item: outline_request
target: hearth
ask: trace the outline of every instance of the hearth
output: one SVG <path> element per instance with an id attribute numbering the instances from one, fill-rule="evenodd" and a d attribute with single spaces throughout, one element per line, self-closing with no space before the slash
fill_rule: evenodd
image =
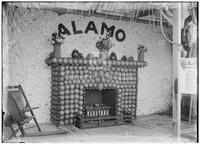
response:
<path id="1" fill-rule="evenodd" d="M 51 109 L 51 119 L 52 123 L 58 126 L 59 125 L 75 124 L 80 128 L 84 127 L 97 126 L 111 124 L 117 124 L 132 120 L 132 119 L 136 118 L 137 96 L 138 70 L 139 67 L 144 67 L 147 63 L 144 61 L 127 61 L 113 60 L 91 59 L 62 58 L 51 58 L 46 61 L 47 64 L 51 66 L 52 74 L 52 82 Z"/>
<path id="2" fill-rule="evenodd" d="M 116 114 L 116 104 L 117 90 L 113 89 L 105 89 L 101 90 L 95 89 L 87 89 L 85 95 L 85 99 L 84 104 L 85 102 L 84 112 L 86 117 L 95 117 L 102 116 L 100 117 L 107 116 L 115 116 Z"/>

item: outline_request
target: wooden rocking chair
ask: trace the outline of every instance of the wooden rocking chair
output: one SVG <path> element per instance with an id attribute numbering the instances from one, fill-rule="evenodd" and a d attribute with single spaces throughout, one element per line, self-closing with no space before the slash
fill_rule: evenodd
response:
<path id="1" fill-rule="evenodd" d="M 13 124 L 17 124 L 22 134 L 22 136 L 26 136 L 26 133 L 23 127 L 23 126 L 25 123 L 29 123 L 33 119 L 40 133 L 41 131 L 41 130 L 39 126 L 37 121 L 33 112 L 33 109 L 36 109 L 40 107 L 33 107 L 32 109 L 28 101 L 27 97 L 26 97 L 21 85 L 17 85 L 19 86 L 8 86 L 7 90 L 8 94 L 8 108 L 7 110 L 9 117 L 7 122 L 5 122 L 5 126 L 9 126 L 16 137 L 15 133 L 12 126 Z M 28 112 L 30 112 L 31 116 L 26 116 L 28 115 L 24 114 Z"/>

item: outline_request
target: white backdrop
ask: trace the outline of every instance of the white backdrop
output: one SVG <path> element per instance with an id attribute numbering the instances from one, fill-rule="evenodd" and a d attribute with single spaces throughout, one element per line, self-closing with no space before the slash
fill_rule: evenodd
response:
<path id="1" fill-rule="evenodd" d="M 23 26 L 21 30 L 18 34 L 14 35 L 10 33 L 10 39 L 15 41 L 9 47 L 8 54 L 9 64 L 7 65 L 9 70 L 9 84 L 22 84 L 26 94 L 32 106 L 38 106 L 41 108 L 34 111 L 39 122 L 50 122 L 50 109 L 51 81 L 51 73 L 50 68 L 45 64 L 45 60 L 53 49 L 50 43 L 51 34 L 57 27 L 59 23 L 63 23 L 72 33 L 71 20 L 75 21 L 78 29 L 85 29 L 89 21 L 94 21 L 98 31 L 100 34 L 101 23 L 104 22 L 109 26 L 114 25 L 118 29 L 123 29 L 126 34 L 126 38 L 123 42 L 119 42 L 113 39 L 115 46 L 111 48 L 110 53 L 114 50 L 119 60 L 123 55 L 132 56 L 137 60 L 137 45 L 140 44 L 147 47 L 148 51 L 145 55 L 145 59 L 149 64 L 144 68 L 139 69 L 138 98 L 138 107 L 137 114 L 140 115 L 154 113 L 166 109 L 168 104 L 171 103 L 171 74 L 172 76 L 171 67 L 172 63 L 171 48 L 170 44 L 165 41 L 162 35 L 159 27 L 151 27 L 147 24 L 136 23 L 132 22 L 123 22 L 90 16 L 91 17 L 86 17 L 78 15 L 66 14 L 57 17 L 56 13 L 40 11 L 30 14 L 30 21 L 27 21 L 26 26 Z M 79 50 L 85 56 L 90 52 L 98 52 L 98 49 L 94 46 L 100 35 L 94 34 L 92 31 L 87 34 L 80 34 L 67 36 L 62 47 L 62 57 L 70 57 L 73 49 Z"/>

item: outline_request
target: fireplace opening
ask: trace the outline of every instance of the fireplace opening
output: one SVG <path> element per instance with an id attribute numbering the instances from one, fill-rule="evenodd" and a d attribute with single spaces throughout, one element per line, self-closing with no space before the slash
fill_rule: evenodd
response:
<path id="1" fill-rule="evenodd" d="M 88 117 L 95 117 L 102 116 L 100 117 L 111 116 L 116 116 L 116 102 L 117 90 L 113 89 L 104 89 L 100 91 L 101 90 L 93 89 L 86 89 L 85 92 L 85 116 Z"/>

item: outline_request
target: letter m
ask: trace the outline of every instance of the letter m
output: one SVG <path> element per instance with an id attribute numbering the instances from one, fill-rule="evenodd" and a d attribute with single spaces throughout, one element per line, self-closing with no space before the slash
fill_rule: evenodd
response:
<path id="1" fill-rule="evenodd" d="M 112 26 L 108 28 L 107 26 L 103 21 L 101 28 L 101 35 L 105 34 L 104 33 L 104 30 L 108 31 L 106 32 L 111 34 L 109 35 L 112 37 L 113 37 L 115 28 L 115 26 Z"/>

